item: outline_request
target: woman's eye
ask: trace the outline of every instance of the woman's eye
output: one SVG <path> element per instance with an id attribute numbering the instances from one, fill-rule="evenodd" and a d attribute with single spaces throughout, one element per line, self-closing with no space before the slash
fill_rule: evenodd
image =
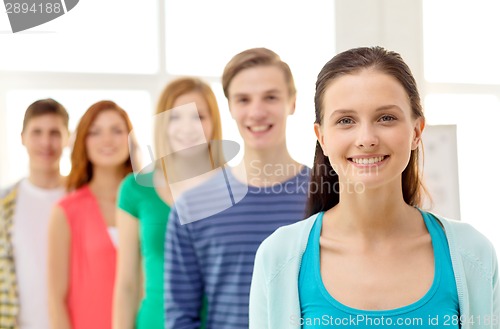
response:
<path id="1" fill-rule="evenodd" d="M 381 117 L 380 120 L 380 121 L 387 122 L 393 121 L 397 119 L 394 116 L 390 115 L 385 115 Z"/>
<path id="2" fill-rule="evenodd" d="M 350 118 L 343 118 L 339 120 L 338 119 L 337 124 L 343 125 L 347 125 L 352 124 L 355 122 Z"/>

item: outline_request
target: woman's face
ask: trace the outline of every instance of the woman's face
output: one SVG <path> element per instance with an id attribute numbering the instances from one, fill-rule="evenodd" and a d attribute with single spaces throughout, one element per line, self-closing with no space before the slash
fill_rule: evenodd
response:
<path id="1" fill-rule="evenodd" d="M 188 154 L 188 149 L 194 146 L 207 143 L 212 139 L 213 133 L 213 124 L 210 113 L 208 103 L 200 92 L 189 92 L 178 97 L 173 105 L 173 109 L 167 111 L 168 116 L 167 138 L 172 152 L 177 152 L 185 149 Z"/>
<path id="2" fill-rule="evenodd" d="M 93 166 L 108 167 L 115 167 L 123 165 L 129 156 L 128 139 L 128 129 L 125 121 L 123 117 L 115 111 L 111 110 L 105 110 L 98 114 L 91 126 L 86 137 L 86 147 L 89 159 Z"/>
<path id="3" fill-rule="evenodd" d="M 315 131 L 324 153 L 339 176 L 339 181 L 344 184 L 362 184 L 366 188 L 375 187 L 392 182 L 401 184 L 401 175 L 408 164 L 411 151 L 417 148 L 424 125 L 423 118 L 413 119 L 412 111 L 407 93 L 403 87 L 396 79 L 389 75 L 376 70 L 363 70 L 359 72 L 339 77 L 330 82 L 325 91 L 323 102 L 323 121 L 322 125 L 315 124 Z"/>

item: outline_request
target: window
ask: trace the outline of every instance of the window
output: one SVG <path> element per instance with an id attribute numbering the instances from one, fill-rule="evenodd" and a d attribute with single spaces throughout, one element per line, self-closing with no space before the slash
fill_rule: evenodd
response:
<path id="1" fill-rule="evenodd" d="M 258 0 L 248 1 L 217 0 L 213 1 L 194 0 L 167 1 L 165 10 L 166 46 L 166 69 L 168 73 L 179 75 L 195 75 L 208 77 L 218 82 L 225 66 L 232 56 L 243 50 L 254 47 L 266 47 L 276 52 L 290 65 L 298 91 L 297 96 L 296 112 L 288 119 L 288 147 L 293 157 L 304 164 L 312 165 L 315 143 L 315 137 L 313 131 L 314 113 L 313 102 L 316 77 L 323 64 L 335 55 L 334 1 L 321 1 L 315 2 L 279 0 L 275 1 Z M 221 108 L 224 133 L 229 126 L 231 132 L 235 132 L 231 118 L 225 112 L 227 102 L 222 93 L 221 84 L 213 84 Z M 226 137 L 236 141 L 240 140 L 238 134 L 226 133 Z"/>
<path id="2" fill-rule="evenodd" d="M 498 18 L 500 11 L 500 2 L 496 0 L 443 0 L 439 1 L 423 0 L 424 10 L 424 46 L 425 76 L 428 81 L 433 82 L 467 83 L 474 84 L 500 84 L 500 65 L 498 61 L 500 57 L 500 44 L 498 40 L 500 33 L 500 22 Z"/>
<path id="3" fill-rule="evenodd" d="M 71 113 L 72 129 L 76 124 L 76 120 L 93 101 L 104 98 L 114 100 L 127 109 L 133 118 L 141 103 L 150 119 L 158 95 L 165 83 L 176 76 L 198 75 L 212 85 L 220 105 L 225 138 L 242 143 L 227 106 L 220 82 L 223 67 L 234 54 L 250 47 L 267 47 L 277 52 L 291 67 L 298 89 L 296 113 L 288 119 L 288 145 L 293 157 L 305 164 L 312 165 L 315 142 L 312 126 L 314 119 L 313 99 L 316 76 L 324 63 L 335 54 L 334 0 L 313 3 L 280 0 L 271 2 L 262 0 L 238 2 L 227 0 L 204 1 L 200 0 L 173 1 L 87 0 L 79 2 L 75 8 L 59 18 L 29 30 L 14 34 L 1 32 L 0 73 L 0 142 L 10 147 L 0 149 L 0 156 L 19 159 L 16 163 L 0 164 L 0 187 L 23 175 L 26 169 L 26 155 L 19 142 L 20 117 L 28 105 L 37 98 L 54 97 L 65 105 Z M 0 30 L 10 30 L 7 15 L 0 12 Z M 132 118 L 134 124 L 148 125 L 145 120 Z M 67 163 L 62 165 L 65 173 L 70 169 Z M 241 159 L 242 151 L 231 164 Z"/>
<path id="4" fill-rule="evenodd" d="M 96 0 L 85 0 L 79 2 L 75 8 L 64 15 L 54 20 L 33 29 L 13 35 L 9 33 L 0 33 L 0 70 L 19 71 L 65 72 L 120 73 L 154 74 L 159 70 L 159 51 L 158 10 L 157 1 L 109 0 L 104 1 Z M 10 30 L 6 13 L 2 11 L 0 18 L 0 26 L 2 30 Z"/>

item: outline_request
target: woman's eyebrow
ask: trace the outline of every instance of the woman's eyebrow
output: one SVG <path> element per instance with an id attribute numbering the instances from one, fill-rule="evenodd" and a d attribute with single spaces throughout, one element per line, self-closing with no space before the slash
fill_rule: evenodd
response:
<path id="1" fill-rule="evenodd" d="M 356 113 L 357 111 L 350 109 L 336 109 L 330 114 L 330 118 L 334 116 L 335 115 L 343 115 Z M 401 111 L 402 113 L 402 109 L 398 106 L 394 104 L 389 104 L 391 105 L 386 105 L 378 107 L 375 111 L 377 112 L 391 109 L 395 109 Z"/>

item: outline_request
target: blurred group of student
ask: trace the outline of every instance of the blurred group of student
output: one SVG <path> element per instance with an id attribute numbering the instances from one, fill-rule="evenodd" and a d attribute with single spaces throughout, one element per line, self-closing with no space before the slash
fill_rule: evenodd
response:
<path id="1" fill-rule="evenodd" d="M 245 189 L 240 196 L 249 195 L 232 206 L 215 212 L 209 219 L 182 226 L 173 205 L 183 192 L 195 187 L 209 199 L 185 198 L 206 206 L 218 201 L 222 195 L 215 190 L 226 162 L 223 154 L 221 118 L 215 95 L 207 83 L 195 77 L 178 78 L 167 85 L 159 97 L 155 117 L 155 164 L 148 170 L 133 173 L 133 138 L 128 138 L 133 128 L 126 111 L 114 102 L 106 100 L 93 104 L 79 120 L 71 149 L 71 171 L 67 177 L 60 176 L 59 161 L 64 147 L 69 144 L 68 115 L 63 105 L 52 99 L 37 100 L 26 109 L 21 137 L 29 155 L 29 175 L 4 191 L 2 195 L 2 236 L 5 240 L 2 262 L 6 264 L 1 275 L 5 277 L 0 306 L 0 327 L 7 328 L 181 328 L 183 322 L 193 326 L 219 327 L 223 322 L 233 328 L 248 326 L 248 304 L 237 303 L 236 311 L 230 310 L 235 300 L 249 294 L 253 258 L 260 243 L 278 227 L 295 222 L 304 215 L 307 190 L 298 188 L 296 193 L 275 193 L 263 186 L 290 180 L 300 184 L 309 180 L 309 169 L 293 160 L 287 150 L 285 137 L 287 116 L 295 111 L 295 86 L 290 68 L 273 51 L 258 47 L 238 54 L 228 64 L 223 75 L 224 90 L 230 109 L 244 140 L 244 161 L 233 170 L 224 170 L 235 196 L 239 184 L 243 187 L 254 187 L 255 191 Z M 248 171 L 267 164 L 296 169 L 273 177 L 259 177 Z M 174 180 L 193 173 L 183 173 L 183 167 L 195 171 L 208 158 L 209 169 L 202 168 L 198 180 L 189 179 L 185 186 Z M 195 236 L 191 236 L 195 224 L 202 224 Z M 172 268 L 171 275 L 165 275 L 166 268 Z"/>
<path id="2" fill-rule="evenodd" d="M 0 329 L 70 329 L 320 328 L 306 321 L 328 313 L 340 318 L 369 311 L 373 317 L 392 317 L 405 312 L 412 316 L 498 316 L 500 305 L 496 256 L 489 242 L 470 226 L 464 227 L 420 209 L 422 185 L 419 174 L 418 153 L 425 123 L 415 80 L 398 54 L 376 47 L 355 49 L 338 55 L 319 74 L 315 98 L 317 147 L 313 169 L 294 160 L 288 152 L 286 141 L 287 117 L 295 112 L 296 89 L 290 67 L 274 52 L 265 48 L 252 48 L 237 54 L 227 63 L 222 75 L 223 90 L 243 141 L 243 160 L 232 169 L 226 165 L 229 155 L 215 95 L 207 83 L 193 76 L 172 80 L 161 93 L 154 116 L 154 149 L 148 150 L 155 161 L 145 169 L 135 157 L 138 146 L 131 133 L 134 127 L 125 110 L 109 99 L 94 103 L 80 118 L 71 147 L 71 170 L 67 178 L 60 175 L 59 159 L 69 140 L 68 114 L 63 106 L 53 99 L 37 100 L 26 109 L 21 137 L 29 156 L 29 175 L 2 192 L 0 202 Z M 344 187 L 362 183 L 363 191 L 342 193 Z M 316 183 L 314 194 L 307 187 Z M 459 239 L 468 235 L 468 244 Z M 441 286 L 435 273 L 442 275 Z"/>

